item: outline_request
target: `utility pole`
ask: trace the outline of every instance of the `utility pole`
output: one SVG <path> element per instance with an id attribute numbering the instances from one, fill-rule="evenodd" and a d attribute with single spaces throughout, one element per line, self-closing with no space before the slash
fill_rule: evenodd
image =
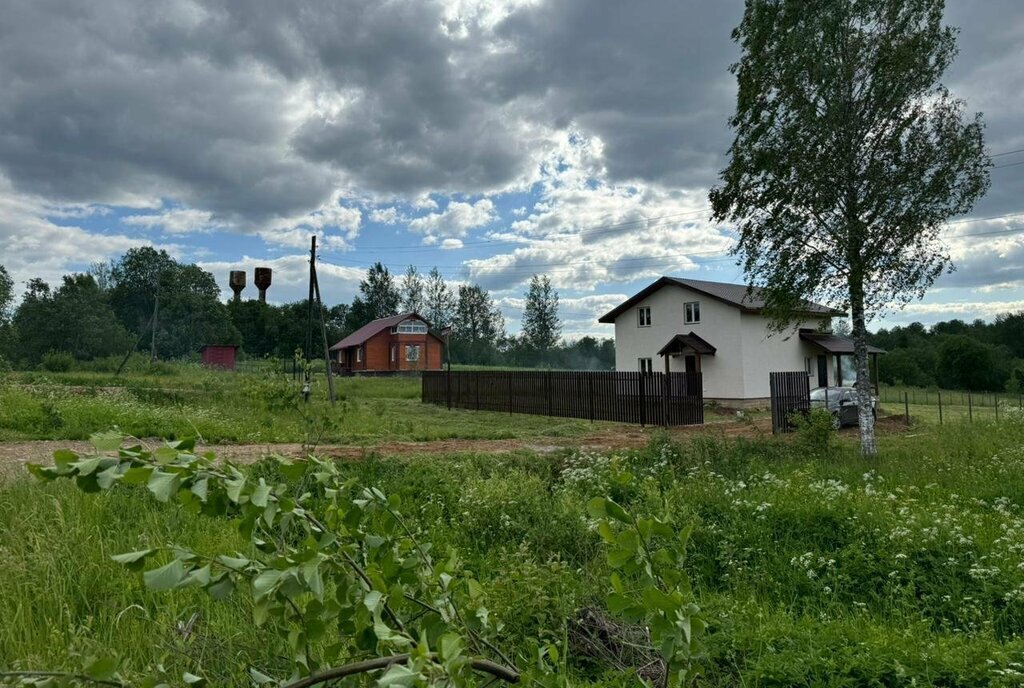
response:
<path id="1" fill-rule="evenodd" d="M 332 405 L 335 404 L 335 395 L 329 349 L 327 337 L 323 303 L 322 300 L 315 266 L 316 254 L 316 236 L 311 237 L 311 290 L 315 295 L 320 318 L 320 323 L 324 356 L 325 370 L 328 386 L 329 398 Z"/>
<path id="2" fill-rule="evenodd" d="M 160 277 L 158 274 L 154 304 L 154 308 L 152 318 L 151 345 L 151 362 L 155 362 L 157 357 L 156 352 L 156 336 L 158 325 L 159 297 L 160 287 Z"/>

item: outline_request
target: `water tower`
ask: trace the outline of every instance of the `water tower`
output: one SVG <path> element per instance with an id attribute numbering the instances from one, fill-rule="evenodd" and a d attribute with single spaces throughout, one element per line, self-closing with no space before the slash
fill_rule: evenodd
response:
<path id="1" fill-rule="evenodd" d="M 266 303 L 266 291 L 271 286 L 272 280 L 272 269 L 267 267 L 256 267 L 254 273 L 254 283 L 259 291 L 259 302 Z"/>

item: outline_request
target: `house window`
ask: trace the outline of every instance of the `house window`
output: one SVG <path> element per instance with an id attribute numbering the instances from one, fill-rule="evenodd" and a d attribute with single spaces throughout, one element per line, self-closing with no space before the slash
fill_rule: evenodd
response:
<path id="1" fill-rule="evenodd" d="M 397 358 L 397 345 L 392 345 L 391 348 L 391 362 L 395 362 Z"/>
<path id="2" fill-rule="evenodd" d="M 638 310 L 638 327 L 650 327 L 652 323 L 651 318 L 651 312 L 650 307 L 640 307 Z"/>
<path id="3" fill-rule="evenodd" d="M 362 348 L 361 346 L 356 348 L 356 362 L 361 362 L 362 360 Z"/>
<path id="4" fill-rule="evenodd" d="M 640 373 L 652 373 L 653 369 L 652 358 L 639 358 L 638 360 L 639 368 Z"/>
<path id="5" fill-rule="evenodd" d="M 392 333 L 405 334 L 426 334 L 428 330 L 426 323 L 422 321 L 409 319 L 392 328 Z"/>
<path id="6" fill-rule="evenodd" d="M 684 304 L 684 324 L 695 324 L 700 323 L 700 302 L 688 302 Z"/>
<path id="7" fill-rule="evenodd" d="M 419 361 L 420 357 L 420 345 L 407 345 L 405 348 L 405 357 L 407 362 L 415 362 Z"/>
<path id="8" fill-rule="evenodd" d="M 805 369 L 808 377 L 812 377 L 813 373 L 812 372 L 812 359 L 809 357 L 805 357 Z"/>

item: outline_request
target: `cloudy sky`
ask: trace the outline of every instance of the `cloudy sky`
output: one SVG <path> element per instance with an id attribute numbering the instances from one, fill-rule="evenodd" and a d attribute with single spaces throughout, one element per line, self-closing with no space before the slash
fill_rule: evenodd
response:
<path id="1" fill-rule="evenodd" d="M 274 267 L 273 301 L 303 298 L 310 234 L 321 237 L 323 298 L 330 303 L 350 300 L 367 265 L 379 259 L 395 271 L 436 266 L 452 281 L 479 281 L 500 300 L 511 330 L 517 330 L 525 282 L 533 272 L 549 273 L 561 293 L 567 335 L 612 333 L 594 318 L 662 273 L 739 282 L 728 228 L 710 223 L 707 199 L 731 138 L 725 123 L 734 106 L 734 82 L 726 68 L 737 56 L 728 34 L 742 14 L 742 0 L 515 0 L 369 1 L 115 0 L 6 0 L 0 32 L 0 260 L 19 282 L 38 275 L 51 281 L 140 244 L 154 244 L 212 271 L 224 289 L 230 268 Z M 987 144 L 995 162 L 990 193 L 971 215 L 950 225 L 947 236 L 959 270 L 941 281 L 925 300 L 883 322 L 985 317 L 1024 305 L 1024 8 L 1018 0 L 948 0 L 947 21 L 962 28 L 960 57 L 946 80 L 954 93 L 985 114 Z"/>

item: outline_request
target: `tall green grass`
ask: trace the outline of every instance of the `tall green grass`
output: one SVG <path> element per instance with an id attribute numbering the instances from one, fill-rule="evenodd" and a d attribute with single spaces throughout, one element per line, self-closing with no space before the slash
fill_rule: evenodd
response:
<path id="1" fill-rule="evenodd" d="M 504 647 L 523 652 L 527 637 L 562 642 L 566 625 L 583 608 L 602 607 L 610 571 L 584 504 L 593 496 L 610 495 L 636 513 L 670 511 L 676 522 L 696 525 L 686 565 L 711 624 L 704 686 L 752 686 L 1013 686 L 1021 684 L 1024 639 L 1024 422 L 924 429 L 907 436 L 883 436 L 878 458 L 863 459 L 848 439 L 820 456 L 812 438 L 746 440 L 706 434 L 679 446 L 659 441 L 640 451 L 605 453 L 570 451 L 544 457 L 528 453 L 368 460 L 343 464 L 350 476 L 389 494 L 439 552 L 452 547 L 481 581 Z M 0 488 L 0 661 L 0 665 L 66 666 L 98 644 L 123 648 L 134 668 L 159 658 L 171 646 L 177 667 L 187 665 L 187 654 L 201 652 L 218 685 L 242 685 L 255 648 L 272 657 L 278 641 L 250 628 L 246 595 L 223 605 L 190 593 L 152 594 L 106 558 L 110 554 L 173 541 L 202 552 L 232 551 L 243 546 L 230 522 L 194 517 L 155 503 L 146 492 L 121 488 L 105 495 L 86 495 L 65 484 L 39 486 L 23 478 Z M 570 650 L 570 666 L 579 685 L 629 685 Z M 174 624 L 199 613 L 192 639 L 182 642 Z M 253 475 L 280 481 L 274 464 L 253 465 Z M 625 470 L 635 477 L 626 484 L 616 478 Z"/>

